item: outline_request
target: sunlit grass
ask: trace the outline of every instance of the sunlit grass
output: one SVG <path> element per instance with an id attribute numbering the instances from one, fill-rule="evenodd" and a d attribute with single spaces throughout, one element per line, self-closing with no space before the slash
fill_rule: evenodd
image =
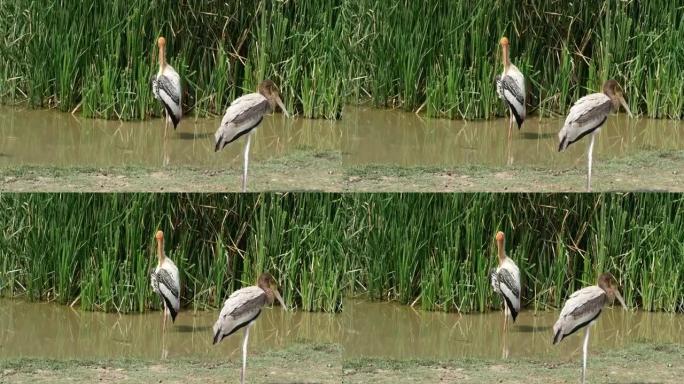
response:
<path id="1" fill-rule="evenodd" d="M 684 31 L 684 9 L 677 0 L 627 1 L 598 3 L 527 0 L 520 2 L 494 1 L 425 2 L 415 1 L 343 0 L 218 2 L 206 0 L 180 3 L 139 1 L 99 3 L 68 2 L 45 5 L 28 0 L 0 1 L 0 101 L 7 103 L 26 102 L 35 107 L 53 107 L 69 112 L 79 105 L 86 116 L 121 119 L 142 119 L 162 112 L 150 91 L 149 77 L 156 72 L 156 36 L 168 36 L 168 61 L 179 71 L 185 85 L 185 110 L 200 116 L 223 113 L 230 100 L 247 91 L 254 91 L 259 81 L 269 76 L 281 87 L 288 109 L 306 117 L 339 118 L 343 104 L 371 101 L 375 106 L 425 111 L 430 116 L 473 119 L 502 116 L 506 110 L 495 94 L 494 76 L 502 70 L 497 38 L 506 34 L 510 39 L 512 59 L 528 78 L 530 109 L 545 115 L 565 113 L 578 97 L 600 89 L 601 82 L 614 77 L 623 85 L 632 110 L 651 117 L 680 119 L 684 114 L 684 44 L 680 44 Z"/>
<path id="2" fill-rule="evenodd" d="M 684 312 L 684 214 L 684 198 L 675 194 L 579 194 L 575 195 L 513 194 L 350 194 L 224 195 L 88 194 L 0 194 L 0 295 L 78 304 L 89 310 L 140 312 L 160 305 L 149 285 L 149 272 L 156 264 L 154 234 L 158 228 L 166 231 L 166 251 L 181 271 L 183 305 L 198 309 L 219 307 L 228 294 L 240 286 L 253 284 L 261 271 L 270 271 L 277 277 L 287 304 L 308 311 L 338 311 L 346 295 L 362 294 L 378 300 L 390 300 L 431 310 L 471 312 L 497 308 L 498 298 L 492 294 L 487 271 L 496 264 L 493 234 L 499 229 L 507 234 L 506 250 L 521 268 L 523 283 L 523 303 L 532 309 L 558 308 L 572 291 L 594 283 L 599 272 L 610 271 L 618 278 L 629 306 L 651 310 Z"/>

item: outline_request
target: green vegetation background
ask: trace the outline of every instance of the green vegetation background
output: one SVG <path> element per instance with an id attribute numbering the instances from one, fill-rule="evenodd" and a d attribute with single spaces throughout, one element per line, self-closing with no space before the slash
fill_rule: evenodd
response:
<path id="1" fill-rule="evenodd" d="M 344 103 L 370 102 L 375 106 L 427 111 L 430 116 L 473 119 L 502 116 L 505 110 L 495 95 L 494 78 L 501 70 L 498 38 L 506 34 L 511 40 L 512 60 L 528 78 L 530 109 L 539 109 L 544 115 L 565 114 L 574 100 L 598 89 L 604 80 L 615 77 L 624 87 L 631 109 L 651 117 L 680 119 L 684 114 L 684 7 L 679 0 L 622 1 L 508 0 L 474 0 L 390 1 L 386 0 L 228 1 L 202 0 L 190 1 L 58 1 L 16 0 L 0 2 L 0 103 L 28 102 L 33 107 L 54 107 L 67 112 L 79 106 L 85 116 L 140 120 L 161 112 L 151 94 L 149 79 L 156 71 L 156 36 L 168 37 L 168 59 L 185 80 L 185 109 L 199 116 L 222 113 L 231 100 L 269 76 L 282 87 L 288 109 L 306 117 L 337 118 Z"/>
<path id="2" fill-rule="evenodd" d="M 684 312 L 684 197 L 680 194 L 230 194 L 0 194 L 0 295 L 25 297 L 32 300 L 54 300 L 67 305 L 75 301 L 85 309 L 122 312 L 141 311 L 160 306 L 149 284 L 149 272 L 157 265 L 154 236 L 158 228 L 166 231 L 166 252 L 180 268 L 183 306 L 190 309 L 218 308 L 229 293 L 243 285 L 252 285 L 263 270 L 275 274 L 288 305 L 307 311 L 340 311 L 343 297 L 353 295 L 417 305 L 428 310 L 474 312 L 498 308 L 498 298 L 492 293 L 487 271 L 497 263 L 494 235 L 498 229 L 507 233 L 506 251 L 519 265 L 523 280 L 522 302 L 529 309 L 559 308 L 572 291 L 595 283 L 598 274 L 607 270 L 617 277 L 628 306 L 650 311 Z"/>

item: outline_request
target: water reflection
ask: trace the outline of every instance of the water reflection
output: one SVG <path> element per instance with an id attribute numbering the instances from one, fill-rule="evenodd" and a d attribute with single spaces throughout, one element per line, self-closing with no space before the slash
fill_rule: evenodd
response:
<path id="1" fill-rule="evenodd" d="M 468 357 L 502 358 L 502 349 L 508 358 L 563 357 L 574 359 L 581 355 L 582 337 L 573 335 L 555 347 L 551 345 L 551 327 L 559 314 L 552 312 L 535 313 L 523 310 L 503 342 L 501 313 L 495 312 L 479 315 L 464 315 L 417 311 L 409 307 L 385 303 L 374 303 L 348 299 L 341 314 L 285 312 L 277 308 L 264 310 L 259 320 L 250 333 L 250 348 L 266 350 L 281 349 L 298 342 L 334 343 L 342 345 L 346 357 L 373 357 L 450 359 Z M 84 312 L 53 304 L 0 300 L 0 358 L 16 357 L 82 358 L 133 357 L 150 359 L 183 357 L 213 360 L 240 359 L 240 336 L 227 338 L 219 346 L 212 346 L 212 325 L 217 314 L 213 312 L 182 312 L 165 336 L 161 331 L 161 316 L 157 313 L 123 315 Z M 591 346 L 616 350 L 636 341 L 684 343 L 684 316 L 658 313 L 627 312 L 617 309 L 606 308 L 592 331 Z"/>
<path id="2" fill-rule="evenodd" d="M 336 121 L 302 119 L 287 119 L 278 114 L 265 118 L 253 140 L 252 154 L 255 161 L 278 158 L 301 150 L 330 151 L 342 154 L 342 160 L 346 165 L 381 164 L 408 166 L 455 166 L 464 164 L 505 165 L 510 159 L 513 163 L 554 168 L 585 165 L 586 143 L 572 145 L 567 152 L 557 153 L 557 133 L 564 122 L 562 118 L 550 119 L 529 118 L 522 129 L 514 131 L 509 156 L 508 151 L 506 119 L 473 122 L 424 118 L 411 113 L 355 107 L 346 107 L 342 120 Z M 0 166 L 24 165 L 87 166 L 137 166 L 162 167 L 167 158 L 169 166 L 187 166 L 214 169 L 229 167 L 240 169 L 243 142 L 239 141 L 218 153 L 214 153 L 213 134 L 221 119 L 185 119 L 175 132 L 170 129 L 166 149 L 163 138 L 163 124 L 158 120 L 139 122 L 123 122 L 78 118 L 69 114 L 50 111 L 0 107 Z M 684 122 L 666 120 L 630 119 L 623 115 L 610 116 L 597 141 L 595 152 L 597 159 L 620 157 L 646 150 L 669 150 L 684 149 Z"/>

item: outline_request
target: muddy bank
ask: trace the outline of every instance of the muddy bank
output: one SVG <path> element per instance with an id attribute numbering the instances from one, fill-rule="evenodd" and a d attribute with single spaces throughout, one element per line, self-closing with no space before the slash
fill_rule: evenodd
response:
<path id="1" fill-rule="evenodd" d="M 485 360 L 473 359 L 438 361 L 434 360 L 400 360 L 362 359 L 346 360 L 343 364 L 343 383 L 431 383 L 448 382 L 471 383 L 519 383 L 523 384 L 544 383 L 576 383 L 580 381 L 581 367 L 581 357 L 577 359 L 539 359 Z M 604 352 L 597 346 L 590 346 L 587 377 L 587 383 L 680 383 L 684 373 L 684 346 L 673 344 L 633 344 L 625 349 Z"/>
<path id="2" fill-rule="evenodd" d="M 432 191 L 437 192 L 460 191 L 520 192 L 559 192 L 584 191 L 586 180 L 585 162 L 557 169 L 520 165 L 502 166 L 469 165 L 446 167 L 431 166 L 411 167 L 383 165 L 356 165 L 346 163 L 339 152 L 302 150 L 276 159 L 250 162 L 249 191 L 329 191 L 348 192 L 371 191 Z M 0 191 L 27 192 L 39 191 L 52 192 L 61 191 L 106 192 L 131 191 L 158 192 L 235 192 L 240 190 L 241 168 L 210 169 L 172 166 L 161 168 L 136 166 L 116 167 L 82 167 L 30 166 L 0 167 Z M 627 156 L 610 160 L 594 160 L 593 191 L 684 191 L 684 150 L 640 152 Z"/>
<path id="3" fill-rule="evenodd" d="M 478 359 L 472 358 L 453 360 L 398 360 L 371 358 L 343 359 L 339 346 L 303 344 L 276 352 L 255 352 L 250 355 L 247 377 L 249 383 L 428 383 L 449 382 L 472 383 L 578 383 L 581 367 L 581 359 Z M 27 359 L 0 360 L 0 382 L 25 383 L 88 383 L 92 382 L 115 383 L 159 382 L 164 383 L 211 383 L 238 382 L 240 359 L 210 363 L 192 360 L 153 361 L 139 360 L 102 360 L 98 361 L 70 360 L 66 361 Z M 590 347 L 587 380 L 593 383 L 679 383 L 684 373 L 684 346 L 672 344 L 649 344 L 639 343 L 620 350 L 604 352 L 598 347 Z"/>
<path id="4" fill-rule="evenodd" d="M 200 384 L 234 382 L 239 382 L 241 362 L 239 357 L 227 357 L 225 362 L 205 362 L 193 360 L 173 359 L 158 361 L 134 360 L 54 360 L 22 359 L 0 360 L 0 383 L 95 383 L 159 383 Z M 249 356 L 246 379 L 250 383 L 300 383 L 304 382 L 321 383 L 339 383 L 341 375 L 341 350 L 338 346 L 321 344 L 300 344 L 284 350 L 267 352 L 255 351 Z"/>

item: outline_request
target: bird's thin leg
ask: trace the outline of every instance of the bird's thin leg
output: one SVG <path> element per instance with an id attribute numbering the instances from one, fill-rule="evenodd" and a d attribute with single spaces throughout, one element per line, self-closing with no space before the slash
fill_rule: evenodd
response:
<path id="1" fill-rule="evenodd" d="M 166 359 L 167 355 L 166 342 L 166 333 L 163 329 L 162 336 L 162 345 L 161 358 L 162 360 Z M 164 322 L 165 324 L 166 315 L 164 317 Z"/>
<path id="2" fill-rule="evenodd" d="M 244 153 L 244 164 L 243 173 L 242 188 L 242 192 L 246 192 L 247 190 L 247 176 L 248 170 L 249 156 L 249 152 L 251 140 L 252 133 L 249 133 L 247 138 L 247 142 L 245 146 Z"/>
<path id="3" fill-rule="evenodd" d="M 246 369 L 247 353 L 247 345 L 248 341 L 249 331 L 253 323 L 249 323 L 245 329 L 245 334 L 244 334 L 242 350 L 243 356 L 243 360 L 240 380 L 241 384 L 244 384 L 245 373 Z"/>
<path id="4" fill-rule="evenodd" d="M 583 346 L 583 358 L 582 377 L 582 384 L 585 384 L 586 370 L 587 358 L 590 329 L 590 325 L 586 326 L 585 335 Z"/>
<path id="5" fill-rule="evenodd" d="M 509 119 L 508 139 L 507 156 L 507 161 L 508 165 L 512 165 L 511 147 L 512 145 L 512 131 L 513 119 L 512 114 Z"/>
<path id="6" fill-rule="evenodd" d="M 164 128 L 163 152 L 163 166 L 165 167 L 167 166 L 169 162 L 168 149 L 168 141 L 167 137 L 168 123 L 169 119 L 168 118 L 168 113 L 166 113 Z"/>
<path id="7" fill-rule="evenodd" d="M 164 307 L 163 314 L 163 331 L 164 333 L 166 328 L 167 312 L 166 307 Z"/>
<path id="8" fill-rule="evenodd" d="M 591 183 L 592 165 L 593 155 L 592 157 L 595 138 L 595 134 L 592 134 L 592 136 L 588 152 L 588 164 L 587 185 L 587 191 L 590 192 L 591 190 Z"/>

